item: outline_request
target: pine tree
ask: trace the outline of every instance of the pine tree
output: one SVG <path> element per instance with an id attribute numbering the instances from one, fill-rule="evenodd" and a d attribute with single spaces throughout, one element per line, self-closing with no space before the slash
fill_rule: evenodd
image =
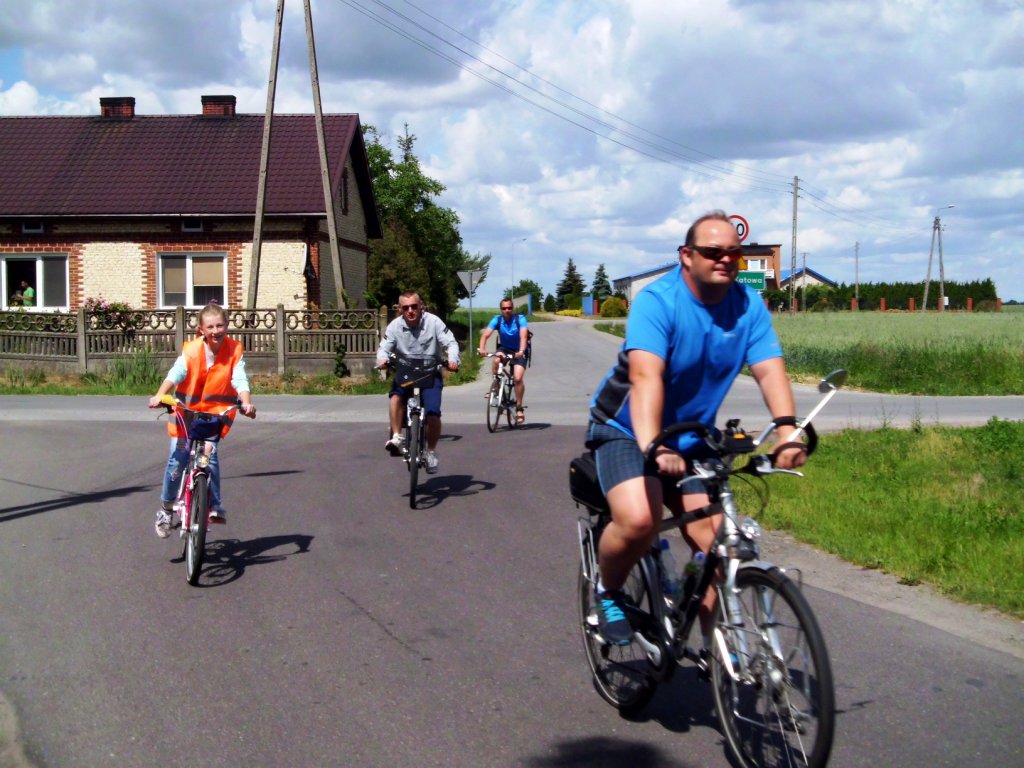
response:
<path id="1" fill-rule="evenodd" d="M 601 263 L 596 271 L 592 287 L 592 294 L 596 302 L 601 302 L 612 294 L 611 286 L 605 269 L 605 265 Z"/>
<path id="2" fill-rule="evenodd" d="M 570 257 L 562 280 L 556 289 L 556 293 L 558 304 L 560 308 L 565 308 L 569 302 L 568 297 L 582 295 L 585 289 L 585 282 L 578 272 L 576 267 L 572 258 Z"/>

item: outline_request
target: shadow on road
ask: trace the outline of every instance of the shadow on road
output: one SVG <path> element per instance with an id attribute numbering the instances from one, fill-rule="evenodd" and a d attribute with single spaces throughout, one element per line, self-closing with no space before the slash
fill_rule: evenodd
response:
<path id="1" fill-rule="evenodd" d="M 421 509 L 428 509 L 436 507 L 449 497 L 471 495 L 484 491 L 491 490 L 496 487 L 496 483 L 474 479 L 469 475 L 438 475 L 432 477 L 418 486 L 416 495 L 417 499 L 416 508 Z"/>
<path id="2" fill-rule="evenodd" d="M 198 587 L 211 587 L 222 586 L 240 578 L 248 567 L 283 561 L 291 556 L 308 552 L 314 536 L 302 534 L 286 534 L 286 535 L 263 537 L 247 541 L 241 541 L 237 539 L 221 539 L 206 542 L 205 559 Z M 290 547 L 290 551 L 271 553 L 280 547 Z M 183 562 L 180 555 L 174 562 Z"/>
<path id="3" fill-rule="evenodd" d="M 653 745 L 624 738 L 593 737 L 555 744 L 556 754 L 525 758 L 524 764 L 538 768 L 618 766 L 627 765 L 642 768 L 660 767 L 695 768 L 697 764 L 667 753 Z M 652 701 L 640 712 L 621 717 L 628 722 L 657 722 L 673 733 L 685 733 L 694 727 L 705 727 L 718 731 L 718 722 L 715 714 L 709 684 L 699 679 L 695 668 L 687 667 L 677 671 L 670 682 L 661 684 Z M 598 696 L 595 690 L 592 695 Z"/>
<path id="4" fill-rule="evenodd" d="M 690 768 L 692 764 L 679 761 L 676 756 L 668 754 L 660 748 L 637 740 L 605 737 L 601 736 L 554 743 L 555 754 L 535 757 L 525 757 L 523 764 L 537 768 L 617 768 L 628 765 L 632 768 L 667 768 L 671 766 L 678 768 Z"/>
<path id="5" fill-rule="evenodd" d="M 59 498 L 41 501 L 28 504 L 4 508 L 0 508 L 0 522 L 6 522 L 29 516 L 80 505 L 107 501 L 113 499 L 122 498 L 143 492 L 151 492 L 152 486 L 128 486 L 121 488 L 109 489 L 86 493 L 67 493 Z"/>

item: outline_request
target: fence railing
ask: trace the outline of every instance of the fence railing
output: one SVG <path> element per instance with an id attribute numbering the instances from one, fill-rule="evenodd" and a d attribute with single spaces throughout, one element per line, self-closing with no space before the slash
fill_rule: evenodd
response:
<path id="1" fill-rule="evenodd" d="M 186 338 L 193 338 L 198 332 L 198 309 L 177 308 L 173 310 L 88 311 L 82 308 L 73 313 L 50 313 L 19 310 L 0 312 L 0 364 L 9 365 L 15 362 L 40 363 L 82 373 L 103 371 L 111 361 L 145 353 L 170 365 L 179 353 Z M 388 321 L 386 310 L 286 310 L 280 305 L 273 309 L 248 309 L 228 310 L 229 334 L 243 344 L 248 371 L 260 373 L 283 373 L 289 369 L 305 372 L 332 372 L 339 350 L 345 350 L 345 363 L 353 373 L 369 372 Z"/>

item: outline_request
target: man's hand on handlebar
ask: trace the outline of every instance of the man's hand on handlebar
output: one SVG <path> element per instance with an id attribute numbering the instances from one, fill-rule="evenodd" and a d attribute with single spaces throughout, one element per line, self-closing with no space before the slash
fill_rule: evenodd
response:
<path id="1" fill-rule="evenodd" d="M 671 476 L 682 476 L 686 470 L 686 460 L 677 452 L 663 446 L 660 446 L 655 452 L 654 461 L 660 474 Z"/>
<path id="2" fill-rule="evenodd" d="M 445 364 L 448 370 L 452 372 L 457 372 L 459 369 L 459 364 L 451 360 L 447 360 Z"/>
<path id="3" fill-rule="evenodd" d="M 789 426 L 778 428 L 779 442 L 772 453 L 774 466 L 780 469 L 795 469 L 806 464 L 808 451 L 804 444 L 789 442 L 789 438 L 796 430 Z"/>

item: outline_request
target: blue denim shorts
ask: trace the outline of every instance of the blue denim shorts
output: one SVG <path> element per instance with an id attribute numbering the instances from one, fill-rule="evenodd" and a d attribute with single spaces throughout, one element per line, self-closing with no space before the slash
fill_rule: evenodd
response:
<path id="1" fill-rule="evenodd" d="M 434 386 L 427 389 L 422 389 L 420 394 L 421 404 L 426 415 L 434 415 L 441 416 L 441 403 L 442 399 L 441 395 L 443 387 L 440 374 Z M 389 392 L 389 397 L 396 395 L 402 398 L 403 404 L 412 394 L 412 387 L 407 387 L 393 386 Z"/>

